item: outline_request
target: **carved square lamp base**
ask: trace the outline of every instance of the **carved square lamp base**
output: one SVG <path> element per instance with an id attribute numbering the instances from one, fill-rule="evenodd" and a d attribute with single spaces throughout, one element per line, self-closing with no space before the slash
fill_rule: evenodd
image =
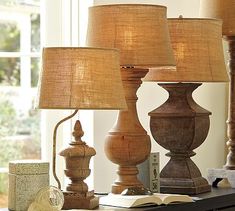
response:
<path id="1" fill-rule="evenodd" d="M 173 178 L 161 178 L 160 181 L 160 191 L 163 193 L 171 193 L 186 194 L 193 195 L 201 193 L 209 192 L 211 191 L 211 187 L 208 183 L 206 179 L 202 177 L 198 177 L 200 178 L 193 178 L 183 179 L 177 178 L 179 179 Z"/>
<path id="2" fill-rule="evenodd" d="M 192 195 L 201 193 L 210 192 L 211 191 L 211 187 L 206 179 L 202 177 L 202 176 L 199 169 L 191 159 L 186 157 L 174 156 L 176 157 L 172 157 L 165 167 L 162 170 L 160 174 L 160 191 L 164 193 L 170 193 L 187 194 Z"/>
<path id="3" fill-rule="evenodd" d="M 94 191 L 89 191 L 88 193 L 84 194 L 79 193 L 75 192 L 63 192 L 64 196 L 64 204 L 62 209 L 66 210 L 71 209 L 93 209 L 99 206 L 99 198 L 94 196 Z"/>

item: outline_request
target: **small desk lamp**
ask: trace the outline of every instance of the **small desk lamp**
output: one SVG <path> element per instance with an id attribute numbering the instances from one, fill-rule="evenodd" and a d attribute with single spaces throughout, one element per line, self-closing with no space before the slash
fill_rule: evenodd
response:
<path id="1" fill-rule="evenodd" d="M 120 49 L 120 57 L 121 73 L 128 109 L 129 110 L 119 112 L 117 121 L 114 127 L 110 130 L 105 142 L 105 152 L 107 156 L 113 163 L 118 164 L 118 178 L 112 186 L 112 193 L 120 193 L 125 189 L 131 187 L 142 187 L 143 185 L 137 178 L 138 170 L 136 166 L 146 160 L 150 153 L 151 147 L 151 143 L 150 138 L 145 130 L 140 123 L 137 113 L 136 106 L 137 97 L 136 93 L 142 82 L 141 80 L 146 74 L 151 66 L 153 68 L 174 65 L 174 60 L 170 42 L 166 16 L 166 7 L 157 5 L 137 4 L 116 4 L 114 5 L 105 5 L 90 7 L 89 10 L 87 41 L 87 46 L 108 47 Z"/>
<path id="2" fill-rule="evenodd" d="M 53 139 L 53 175 L 61 190 L 60 182 L 56 174 L 56 132 L 59 125 L 66 120 L 75 116 L 79 109 L 124 109 L 126 106 L 119 68 L 119 52 L 115 49 L 89 48 L 44 48 L 42 58 L 42 70 L 39 82 L 38 108 L 45 109 L 75 109 L 74 113 L 60 121 L 55 127 Z M 89 176 L 90 172 L 89 166 L 90 158 L 96 154 L 94 149 L 81 140 L 83 133 L 79 120 L 77 120 L 74 127 L 73 135 L 75 140 L 70 142 L 69 147 L 60 152 L 60 155 L 65 157 L 66 165 L 65 175 L 72 181 L 66 188 L 66 191 L 63 192 L 65 201 L 63 209 L 79 209 L 77 208 L 91 209 L 98 206 L 98 200 L 93 191 L 88 191 L 88 186 L 83 180 Z"/>
<path id="3" fill-rule="evenodd" d="M 176 71 L 161 70 L 156 73 L 150 70 L 144 80 L 146 81 L 169 82 L 180 82 L 178 83 L 160 83 L 159 85 L 168 91 L 169 97 L 166 102 L 156 109 L 149 113 L 150 117 L 150 128 L 155 141 L 166 149 L 170 151 L 167 155 L 171 158 L 160 174 L 160 188 L 162 192 L 189 194 L 196 194 L 210 191 L 210 187 L 206 179 L 203 178 L 198 168 L 190 158 L 196 154 L 192 151 L 203 143 L 208 133 L 210 123 L 209 118 L 210 112 L 199 106 L 192 98 L 192 92 L 202 83 L 180 83 L 183 82 L 225 82 L 228 80 L 223 55 L 223 49 L 221 37 L 222 21 L 214 19 L 177 18 L 175 19 L 169 19 L 168 23 L 172 45 L 176 61 Z"/>
<path id="4" fill-rule="evenodd" d="M 220 18 L 223 22 L 223 27 L 222 34 L 224 39 L 228 42 L 229 48 L 229 54 L 230 58 L 229 63 L 229 74 L 230 78 L 229 87 L 229 101 L 228 118 L 227 123 L 228 127 L 227 132 L 229 140 L 228 140 L 227 144 L 229 151 L 227 156 L 227 160 L 224 168 L 231 170 L 235 170 L 235 0 L 201 0 L 200 4 L 200 16 L 205 17 Z"/>

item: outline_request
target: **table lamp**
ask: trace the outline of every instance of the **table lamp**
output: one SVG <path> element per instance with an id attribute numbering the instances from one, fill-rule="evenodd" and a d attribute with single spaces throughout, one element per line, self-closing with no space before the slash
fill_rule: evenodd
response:
<path id="1" fill-rule="evenodd" d="M 228 118 L 227 123 L 228 127 L 227 132 L 229 140 L 227 141 L 227 145 L 229 150 L 226 163 L 224 168 L 231 170 L 235 170 L 235 90 L 235 50 L 235 0 L 201 0 L 200 5 L 200 16 L 205 17 L 220 18 L 223 22 L 223 27 L 222 34 L 224 39 L 228 42 L 229 48 L 228 52 L 230 57 L 229 64 L 229 74 L 230 78 L 229 87 L 229 101 Z"/>
<path id="2" fill-rule="evenodd" d="M 39 81 L 38 109 L 75 109 L 74 113 L 60 121 L 55 127 L 53 138 L 53 175 L 61 190 L 60 182 L 56 174 L 56 135 L 58 126 L 63 122 L 76 115 L 79 109 L 122 109 L 126 107 L 123 88 L 119 68 L 119 51 L 115 49 L 89 48 L 61 48 L 44 48 L 42 58 L 42 70 Z M 66 164 L 65 175 L 72 181 L 63 192 L 65 200 L 63 209 L 79 209 L 77 208 L 91 209 L 98 206 L 98 201 L 93 192 L 88 190 L 88 186 L 83 180 L 89 176 L 90 172 L 89 166 L 90 158 L 96 154 L 95 150 L 80 139 L 83 135 L 83 131 L 79 120 L 77 120 L 74 127 L 73 135 L 75 140 L 70 142 L 70 146 L 59 153 L 64 156 Z"/>
<path id="3" fill-rule="evenodd" d="M 168 91 L 169 97 L 164 104 L 149 113 L 150 119 L 150 127 L 152 135 L 157 143 L 169 151 L 166 155 L 170 157 L 169 161 L 160 173 L 160 188 L 161 192 L 189 194 L 196 194 L 210 191 L 210 187 L 206 179 L 202 177 L 200 171 L 190 157 L 196 154 L 192 151 L 203 143 L 207 135 L 209 128 L 209 118 L 210 112 L 204 109 L 195 102 L 192 97 L 192 92 L 202 84 L 193 82 L 223 82 L 227 81 L 227 75 L 225 69 L 221 36 L 222 23 L 220 20 L 212 19 L 181 18 L 168 19 L 168 23 L 172 45 L 176 61 L 176 71 L 161 70 L 157 72 L 150 70 L 144 80 L 146 81 L 169 82 L 180 82 L 178 83 L 160 83 L 159 85 Z"/>
<path id="4" fill-rule="evenodd" d="M 143 184 L 138 180 L 137 176 L 138 172 L 137 165 L 141 163 L 148 158 L 151 148 L 151 143 L 150 138 L 145 130 L 142 126 L 138 118 L 136 107 L 137 98 L 136 93 L 142 82 L 141 80 L 146 74 L 151 66 L 153 68 L 174 65 L 174 60 L 170 42 L 166 16 L 166 7 L 162 6 L 141 4 L 117 4 L 113 5 L 106 5 L 94 6 L 89 8 L 87 42 L 87 46 L 112 47 L 120 49 L 120 65 L 121 73 L 128 109 L 124 111 L 120 111 L 116 123 L 109 133 L 105 141 L 105 153 L 109 160 L 118 165 L 118 178 L 112 186 L 112 193 L 119 194 L 125 189 L 132 187 L 143 187 Z"/>

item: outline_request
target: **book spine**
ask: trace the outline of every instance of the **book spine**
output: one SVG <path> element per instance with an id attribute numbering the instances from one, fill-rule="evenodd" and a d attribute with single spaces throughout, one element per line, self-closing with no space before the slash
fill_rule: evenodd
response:
<path id="1" fill-rule="evenodd" d="M 160 185 L 159 162 L 159 152 L 154 152 L 156 153 L 151 153 L 149 157 L 149 166 L 150 164 L 149 172 L 150 188 L 149 186 L 150 191 L 154 192 L 155 193 L 160 192 Z"/>
<path id="2" fill-rule="evenodd" d="M 160 192 L 160 186 L 159 167 L 159 152 L 152 152 L 151 154 L 150 152 L 149 158 L 144 162 L 138 166 L 139 172 L 138 178 L 144 185 L 147 188 L 151 191 L 155 193 Z"/>

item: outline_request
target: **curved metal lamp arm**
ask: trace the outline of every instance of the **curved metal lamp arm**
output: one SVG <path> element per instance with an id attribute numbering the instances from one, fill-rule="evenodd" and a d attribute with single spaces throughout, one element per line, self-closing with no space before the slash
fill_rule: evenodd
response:
<path id="1" fill-rule="evenodd" d="M 61 189 L 61 184 L 56 174 L 56 138 L 57 130 L 60 124 L 61 124 L 67 120 L 73 117 L 77 114 L 78 110 L 78 109 L 73 112 L 75 113 L 73 113 L 67 117 L 66 117 L 57 123 L 54 129 L 53 136 L 53 164 L 52 162 L 53 174 L 54 178 L 56 181 L 58 185 L 58 188 Z"/>

